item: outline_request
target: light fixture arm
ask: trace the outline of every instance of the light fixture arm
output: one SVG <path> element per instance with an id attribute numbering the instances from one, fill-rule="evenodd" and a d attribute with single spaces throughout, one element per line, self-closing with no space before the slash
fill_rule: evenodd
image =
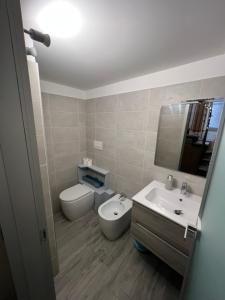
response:
<path id="1" fill-rule="evenodd" d="M 43 34 L 42 32 L 35 30 L 31 28 L 30 30 L 24 29 L 24 31 L 27 35 L 28 33 L 32 39 L 39 42 L 43 44 L 47 47 L 49 47 L 51 43 L 51 40 L 49 35 L 47 34 Z"/>

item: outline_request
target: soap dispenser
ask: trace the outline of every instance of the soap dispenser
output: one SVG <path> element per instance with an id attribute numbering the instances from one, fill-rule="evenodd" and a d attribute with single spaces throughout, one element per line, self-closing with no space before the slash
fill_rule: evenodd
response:
<path id="1" fill-rule="evenodd" d="M 168 190 L 172 190 L 173 188 L 173 184 L 174 180 L 172 175 L 168 175 L 166 181 L 165 188 Z"/>

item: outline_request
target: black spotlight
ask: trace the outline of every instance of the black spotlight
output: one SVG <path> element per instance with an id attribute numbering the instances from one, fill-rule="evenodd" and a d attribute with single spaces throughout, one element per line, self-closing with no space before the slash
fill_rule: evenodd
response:
<path id="1" fill-rule="evenodd" d="M 46 46 L 47 47 L 49 47 L 51 43 L 51 40 L 49 35 L 47 34 L 43 34 L 42 32 L 35 30 L 31 28 L 32 29 L 28 30 L 24 29 L 24 32 L 30 35 L 31 38 L 36 41 L 40 42 Z"/>

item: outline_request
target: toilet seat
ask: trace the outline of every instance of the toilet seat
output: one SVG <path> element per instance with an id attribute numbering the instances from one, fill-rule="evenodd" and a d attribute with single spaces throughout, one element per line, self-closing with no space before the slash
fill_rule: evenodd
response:
<path id="1" fill-rule="evenodd" d="M 93 190 L 87 186 L 83 184 L 77 184 L 67 189 L 60 193 L 59 198 L 60 196 L 61 201 L 69 202 L 78 200 L 83 197 L 88 195 L 89 194 L 93 193 Z"/>

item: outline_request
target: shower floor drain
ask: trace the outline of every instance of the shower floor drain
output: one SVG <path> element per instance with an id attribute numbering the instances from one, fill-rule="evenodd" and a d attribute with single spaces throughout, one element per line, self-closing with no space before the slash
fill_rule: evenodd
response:
<path id="1" fill-rule="evenodd" d="M 118 215 L 118 212 L 114 212 L 114 215 Z"/>

